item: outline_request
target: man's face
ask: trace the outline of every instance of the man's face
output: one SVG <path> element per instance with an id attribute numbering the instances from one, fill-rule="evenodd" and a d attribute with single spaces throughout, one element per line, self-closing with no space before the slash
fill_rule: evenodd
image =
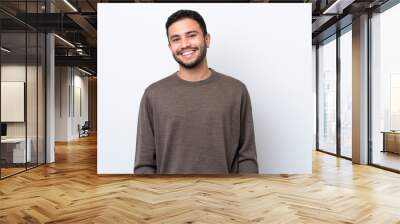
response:
<path id="1" fill-rule="evenodd" d="M 175 60 L 182 66 L 186 68 L 194 68 L 203 61 L 206 55 L 206 48 L 208 48 L 210 43 L 210 38 L 209 34 L 204 35 L 201 29 L 199 24 L 194 20 L 189 18 L 185 18 L 174 23 L 168 28 L 168 35 L 169 47 L 172 53 Z"/>

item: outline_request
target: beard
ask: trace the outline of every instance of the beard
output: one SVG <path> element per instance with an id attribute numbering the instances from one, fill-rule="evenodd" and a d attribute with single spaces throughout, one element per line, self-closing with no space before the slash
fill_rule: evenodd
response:
<path id="1" fill-rule="evenodd" d="M 200 51 L 200 52 L 199 56 L 193 61 L 189 63 L 186 63 L 181 60 L 174 54 L 173 55 L 175 61 L 183 67 L 187 69 L 191 69 L 195 67 L 201 63 L 204 59 L 206 55 L 207 51 L 207 47 L 206 49 L 205 44 L 203 44 L 197 49 L 195 49 Z"/>

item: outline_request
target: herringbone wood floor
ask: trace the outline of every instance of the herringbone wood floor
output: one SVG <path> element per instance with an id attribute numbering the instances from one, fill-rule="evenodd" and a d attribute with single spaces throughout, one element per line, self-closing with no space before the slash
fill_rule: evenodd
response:
<path id="1" fill-rule="evenodd" d="M 351 223 L 400 223 L 400 175 L 368 166 L 352 165 L 350 161 L 336 158 L 316 151 L 313 155 L 313 175 L 269 175 L 232 177 L 226 176 L 186 176 L 142 177 L 125 175 L 115 176 L 97 176 L 96 171 L 96 138 L 90 137 L 73 142 L 56 145 L 56 163 L 40 167 L 4 180 L 0 181 L 0 223 L 180 223 Z"/>

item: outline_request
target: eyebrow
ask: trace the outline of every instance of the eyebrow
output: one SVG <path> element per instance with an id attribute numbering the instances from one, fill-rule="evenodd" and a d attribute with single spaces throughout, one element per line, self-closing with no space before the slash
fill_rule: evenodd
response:
<path id="1" fill-rule="evenodd" d="M 197 35 L 198 31 L 192 30 L 193 31 L 189 31 L 184 34 L 184 35 L 193 34 L 191 33 L 196 33 Z M 173 35 L 169 38 L 172 39 L 176 37 L 179 37 L 179 35 L 177 34 L 175 35 Z"/>

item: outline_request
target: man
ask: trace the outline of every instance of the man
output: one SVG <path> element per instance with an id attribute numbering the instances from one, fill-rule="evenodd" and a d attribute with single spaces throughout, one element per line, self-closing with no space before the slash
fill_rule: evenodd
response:
<path id="1" fill-rule="evenodd" d="M 143 95 L 140 105 L 137 134 L 136 156 L 134 174 L 218 174 L 241 173 L 258 173 L 258 168 L 250 97 L 244 84 L 238 80 L 222 74 L 208 68 L 206 53 L 207 49 L 210 45 L 210 36 L 207 31 L 205 22 L 199 13 L 189 10 L 179 10 L 171 15 L 166 22 L 166 28 L 169 46 L 174 58 L 179 64 L 179 71 L 147 87 Z"/>

